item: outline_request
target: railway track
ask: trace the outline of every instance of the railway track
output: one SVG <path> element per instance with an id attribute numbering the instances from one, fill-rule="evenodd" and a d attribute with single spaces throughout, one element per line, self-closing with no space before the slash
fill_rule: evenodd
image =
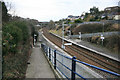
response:
<path id="1" fill-rule="evenodd" d="M 87 49 L 85 49 L 81 47 L 74 44 L 70 46 L 66 46 L 66 47 L 65 51 L 71 55 L 74 56 L 78 57 L 76 58 L 82 61 L 96 66 L 107 70 L 115 72 L 119 74 L 120 74 L 120 62 L 107 57 L 103 56 L 99 54 L 97 54 L 94 52 Z M 48 39 L 59 47 L 61 48 L 61 42 L 62 42 L 61 38 L 57 37 L 54 35 L 49 33 L 45 30 L 42 31 L 45 32 L 44 34 Z M 68 41 L 65 41 L 65 43 L 68 43 Z"/>

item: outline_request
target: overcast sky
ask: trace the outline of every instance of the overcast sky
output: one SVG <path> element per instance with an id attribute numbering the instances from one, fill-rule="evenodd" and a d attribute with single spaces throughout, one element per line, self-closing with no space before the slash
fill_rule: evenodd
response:
<path id="1" fill-rule="evenodd" d="M 117 6 L 119 0 L 3 0 L 3 1 L 12 3 L 13 9 L 15 10 L 15 14 L 18 16 L 20 16 L 26 18 L 36 19 L 40 21 L 51 21 L 49 20 L 58 21 L 59 19 L 66 18 L 67 18 L 68 15 L 80 16 L 82 13 L 83 12 L 89 12 L 89 9 L 93 7 L 94 6 L 98 7 L 100 11 L 101 10 L 102 10 L 107 7 Z"/>

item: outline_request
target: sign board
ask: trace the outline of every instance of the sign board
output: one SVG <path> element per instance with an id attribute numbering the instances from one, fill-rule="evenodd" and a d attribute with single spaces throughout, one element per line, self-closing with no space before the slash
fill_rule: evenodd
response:
<path id="1" fill-rule="evenodd" d="M 106 38 L 102 35 L 101 36 L 100 38 L 102 39 L 102 40 Z"/>
<path id="2" fill-rule="evenodd" d="M 101 37 L 101 39 L 106 39 L 103 37 Z"/>
<path id="3" fill-rule="evenodd" d="M 37 36 L 35 33 L 34 36 Z"/>
<path id="4" fill-rule="evenodd" d="M 60 46 L 63 48 L 61 49 L 65 49 L 65 46 L 64 45 Z"/>
<path id="5" fill-rule="evenodd" d="M 81 32 L 78 33 L 81 35 Z"/>
<path id="6" fill-rule="evenodd" d="M 63 45 L 72 45 L 72 43 L 66 43 Z"/>

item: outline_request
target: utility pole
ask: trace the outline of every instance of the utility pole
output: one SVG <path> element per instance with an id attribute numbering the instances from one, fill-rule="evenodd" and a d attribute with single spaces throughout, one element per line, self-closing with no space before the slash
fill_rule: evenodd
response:
<path id="1" fill-rule="evenodd" d="M 104 21 L 103 23 L 103 31 L 102 31 L 104 35 Z"/>
<path id="2" fill-rule="evenodd" d="M 65 49 L 64 42 L 64 21 L 62 24 L 62 48 Z"/>
<path id="3" fill-rule="evenodd" d="M 104 35 L 104 21 L 103 24 L 103 32 L 102 30 L 103 34 L 101 35 L 102 45 L 103 47 L 103 42 L 105 38 L 103 35 Z"/>
<path id="4" fill-rule="evenodd" d="M 71 23 L 70 25 L 69 36 L 69 40 L 71 37 Z"/>

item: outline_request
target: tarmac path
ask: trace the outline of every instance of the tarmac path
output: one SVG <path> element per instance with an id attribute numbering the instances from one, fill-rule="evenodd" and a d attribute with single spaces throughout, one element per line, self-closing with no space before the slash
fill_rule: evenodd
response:
<path id="1" fill-rule="evenodd" d="M 55 78 L 54 74 L 51 68 L 50 67 L 50 66 L 42 51 L 41 52 L 41 48 L 40 47 L 36 47 L 34 48 L 33 48 L 31 56 L 29 61 L 30 63 L 28 66 L 26 73 L 26 78 Z M 37 45 L 39 44 L 38 42 Z"/>

